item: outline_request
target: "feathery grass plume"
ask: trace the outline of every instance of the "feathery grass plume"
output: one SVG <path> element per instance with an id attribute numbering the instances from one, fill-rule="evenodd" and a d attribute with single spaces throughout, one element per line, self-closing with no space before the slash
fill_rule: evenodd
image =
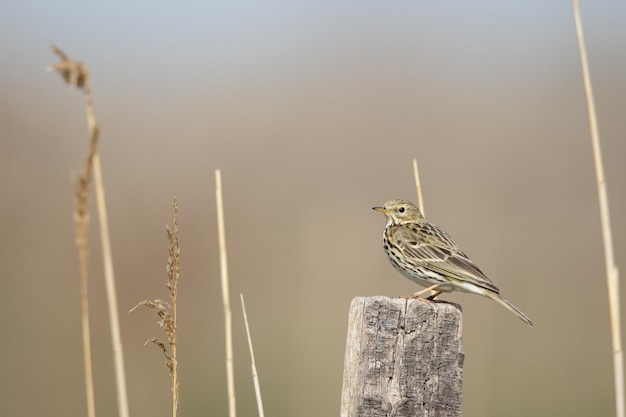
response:
<path id="1" fill-rule="evenodd" d="M 264 417 L 264 412 L 262 398 L 260 388 L 259 380 L 257 371 L 256 366 L 251 337 L 250 331 L 244 299 L 243 293 L 240 296 L 243 314 L 249 349 L 251 360 L 251 368 L 257 403 L 258 413 L 259 411 L 259 417 Z"/>
<path id="2" fill-rule="evenodd" d="M 88 226 L 89 222 L 88 209 L 93 160 L 97 150 L 99 132 L 94 119 L 89 122 L 90 132 L 90 141 L 89 152 L 82 169 L 74 184 L 74 218 L 76 226 L 76 243 L 78 251 L 81 282 L 81 314 L 83 345 L 83 352 L 85 372 L 86 398 L 88 417 L 95 417 L 95 402 L 92 363 L 90 337 L 88 291 L 88 260 L 89 256 L 88 233 Z M 52 44 L 53 52 L 60 58 L 59 62 L 51 66 L 51 70 L 57 71 L 68 84 L 83 90 L 86 96 L 88 117 L 93 114 L 91 107 L 91 98 L 87 66 L 83 63 L 72 60 L 60 49 Z"/>
<path id="3" fill-rule="evenodd" d="M 67 84 L 81 89 L 87 86 L 88 90 L 89 82 L 89 76 L 87 68 L 85 64 L 81 62 L 72 60 L 59 48 L 54 43 L 51 47 L 54 53 L 59 57 L 60 61 L 50 67 L 50 69 L 58 72 Z"/>
<path id="4" fill-rule="evenodd" d="M 83 90 L 86 102 L 87 123 L 90 135 L 90 144 L 89 153 L 82 172 L 75 183 L 75 219 L 77 227 L 77 244 L 79 252 L 79 261 L 81 273 L 81 292 L 83 339 L 86 380 L 88 415 L 91 417 L 95 416 L 95 402 L 93 392 L 93 381 L 88 314 L 87 272 L 88 266 L 88 242 L 87 238 L 88 218 L 88 205 L 89 189 L 93 173 L 100 227 L 100 232 L 104 266 L 104 275 L 107 292 L 108 306 L 113 349 L 118 399 L 118 409 L 120 417 L 129 417 L 128 403 L 121 336 L 113 270 L 112 254 L 108 228 L 102 171 L 97 147 L 99 136 L 99 129 L 97 125 L 93 107 L 89 74 L 86 64 L 71 59 L 59 48 L 52 44 L 52 51 L 59 57 L 60 61 L 49 68 L 59 73 L 67 84 Z"/>
<path id="5" fill-rule="evenodd" d="M 236 417 L 236 402 L 234 380 L 234 365 L 233 352 L 232 329 L 232 314 L 230 304 L 228 268 L 225 234 L 225 229 L 221 174 L 221 170 L 215 170 L 216 191 L 216 201 L 219 249 L 220 257 L 220 272 L 222 288 L 222 297 L 224 313 L 225 327 L 225 341 L 227 381 L 227 386 L 229 409 L 229 417 Z"/>
<path id="6" fill-rule="evenodd" d="M 167 227 L 167 233 L 169 254 L 167 268 L 167 276 L 166 286 L 169 293 L 170 301 L 159 300 L 145 300 L 139 303 L 129 311 L 132 312 L 140 306 L 146 306 L 156 313 L 160 319 L 158 323 L 165 331 L 167 338 L 167 343 L 169 350 L 164 342 L 155 337 L 151 338 L 145 342 L 144 347 L 150 343 L 154 344 L 163 352 L 171 380 L 172 400 L 172 416 L 176 417 L 179 397 L 179 388 L 177 370 L 177 286 L 179 278 L 179 258 L 180 252 L 178 236 L 178 206 L 177 199 L 174 199 L 174 219 L 173 228 Z"/>
<path id="7" fill-rule="evenodd" d="M 608 291 L 610 319 L 612 339 L 616 411 L 616 417 L 624 417 L 626 413 L 626 402 L 624 396 L 624 370 L 620 315 L 619 282 L 618 269 L 614 259 L 613 246 L 609 211 L 608 194 L 604 173 L 598 126 L 590 74 L 586 51 L 578 1 L 573 0 L 573 9 L 584 83 L 588 107 L 589 121 L 598 190 L 602 234 L 603 238 Z"/>

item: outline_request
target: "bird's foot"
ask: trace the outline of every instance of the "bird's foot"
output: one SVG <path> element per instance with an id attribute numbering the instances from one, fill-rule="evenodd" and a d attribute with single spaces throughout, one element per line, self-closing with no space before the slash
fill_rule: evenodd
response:
<path id="1" fill-rule="evenodd" d="M 426 299 L 431 301 L 435 301 L 435 298 L 440 295 L 443 291 L 435 291 L 435 292 L 426 298 Z"/>
<path id="2" fill-rule="evenodd" d="M 413 299 L 421 298 L 420 296 L 430 291 L 433 291 L 441 285 L 442 284 L 436 284 L 419 291 L 413 294 L 408 298 L 415 298 Z M 440 291 L 426 298 L 429 300 L 432 300 L 442 292 Z"/>

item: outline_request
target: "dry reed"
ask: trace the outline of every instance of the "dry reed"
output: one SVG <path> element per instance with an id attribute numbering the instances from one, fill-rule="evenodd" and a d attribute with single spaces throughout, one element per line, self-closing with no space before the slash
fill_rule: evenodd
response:
<path id="1" fill-rule="evenodd" d="M 87 234 L 88 226 L 88 207 L 92 170 L 95 182 L 98 212 L 100 221 L 100 231 L 104 265 L 104 272 L 107 294 L 118 397 L 118 408 L 120 417 L 129 417 L 125 373 L 113 269 L 110 240 L 109 236 L 101 166 L 97 148 L 99 132 L 93 107 L 89 73 L 86 64 L 71 59 L 59 48 L 52 44 L 52 50 L 60 60 L 50 68 L 59 73 L 67 84 L 83 90 L 86 102 L 87 121 L 90 137 L 89 152 L 81 173 L 75 184 L 75 217 L 81 281 L 81 314 L 88 417 L 95 417 L 95 404 L 90 339 L 88 297 L 88 260 L 89 250 Z"/>
<path id="2" fill-rule="evenodd" d="M 259 417 L 264 417 L 264 412 L 262 399 L 258 375 L 255 362 L 255 359 L 252 342 L 246 310 L 244 300 L 243 294 L 240 294 L 242 308 L 244 321 L 247 337 L 249 349 L 251 360 L 251 368 L 257 403 L 258 413 L 259 411 Z"/>
<path id="3" fill-rule="evenodd" d="M 591 136 L 599 199 L 601 226 L 604 248 L 607 279 L 613 356 L 616 411 L 616 417 L 625 417 L 623 353 L 621 339 L 619 287 L 619 276 L 614 257 L 610 220 L 607 188 L 604 173 L 597 118 L 588 62 L 586 51 L 578 1 L 573 0 L 573 10 L 582 69 L 589 119 Z"/>
<path id="4" fill-rule="evenodd" d="M 222 298 L 224 311 L 225 329 L 226 368 L 227 376 L 227 385 L 229 409 L 229 417 L 236 417 L 236 402 L 234 380 L 234 367 L 233 352 L 232 329 L 232 314 L 230 304 L 229 286 L 227 256 L 226 248 L 224 215 L 222 189 L 221 172 L 219 169 L 215 171 L 216 191 L 216 200 L 217 214 L 218 232 L 220 263 L 220 271 L 222 290 Z"/>
<path id="5" fill-rule="evenodd" d="M 417 160 L 415 157 L 413 160 L 413 167 L 414 177 L 416 185 L 416 189 L 418 201 L 418 206 L 423 216 L 425 216 L 424 206 L 422 193 L 422 189 L 419 176 L 418 165 Z"/>

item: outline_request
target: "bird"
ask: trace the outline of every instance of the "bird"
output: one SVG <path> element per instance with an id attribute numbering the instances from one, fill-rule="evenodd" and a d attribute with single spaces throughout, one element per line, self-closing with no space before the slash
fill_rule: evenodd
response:
<path id="1" fill-rule="evenodd" d="M 416 298 L 429 291 L 435 291 L 428 299 L 433 300 L 443 292 L 461 291 L 480 295 L 494 300 L 517 316 L 528 325 L 533 326 L 532 322 L 523 312 L 501 296 L 499 289 L 454 242 L 443 229 L 427 221 L 417 206 L 407 200 L 395 199 L 387 202 L 382 206 L 372 208 L 386 215 L 386 224 L 382 238 L 383 247 L 389 261 L 406 278 L 426 288 L 413 294 L 411 298 Z"/>

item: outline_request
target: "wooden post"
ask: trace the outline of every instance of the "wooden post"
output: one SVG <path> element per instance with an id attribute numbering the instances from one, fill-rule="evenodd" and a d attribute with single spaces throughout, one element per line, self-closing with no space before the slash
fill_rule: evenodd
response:
<path id="1" fill-rule="evenodd" d="M 462 370 L 463 360 L 461 332 L 461 307 L 455 304 L 444 302 L 433 302 L 422 299 L 393 298 L 377 296 L 373 297 L 358 297 L 353 300 L 350 308 L 342 392 L 341 417 L 367 417 L 372 416 L 405 417 L 460 417 L 462 397 Z"/>

